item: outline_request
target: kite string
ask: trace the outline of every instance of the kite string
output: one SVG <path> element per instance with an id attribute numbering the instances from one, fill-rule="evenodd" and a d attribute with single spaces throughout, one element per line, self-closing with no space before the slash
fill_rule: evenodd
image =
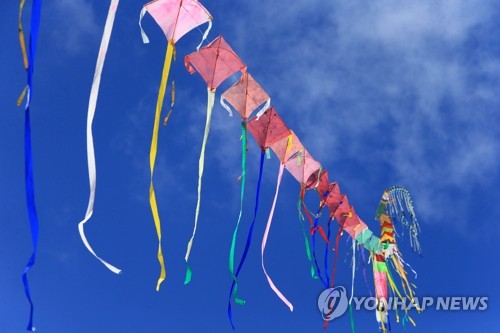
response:
<path id="1" fill-rule="evenodd" d="M 233 331 L 235 327 L 232 320 L 231 299 L 234 297 L 236 303 L 243 305 L 245 301 L 236 297 L 237 289 L 237 278 L 246 259 L 253 235 L 253 231 L 257 215 L 259 203 L 260 191 L 263 171 L 263 167 L 265 158 L 265 151 L 262 151 L 260 161 L 258 181 L 257 185 L 256 196 L 253 219 L 248 233 L 244 251 L 241 258 L 235 275 L 236 279 L 232 283 L 230 290 L 228 306 L 228 315 Z"/>
<path id="2" fill-rule="evenodd" d="M 102 71 L 112 31 L 114 20 L 119 0 L 111 0 L 109 9 L 102 38 L 96 65 L 88 106 L 87 127 L 86 131 L 87 137 L 87 155 L 90 192 L 88 204 L 84 219 L 78 225 L 79 234 L 88 251 L 111 271 L 116 274 L 121 273 L 121 270 L 102 259 L 94 252 L 86 237 L 84 230 L 84 225 L 91 217 L 93 212 L 96 188 L 96 166 L 92 130 L 92 125 L 95 113 Z"/>
<path id="3" fill-rule="evenodd" d="M 186 252 L 185 256 L 185 260 L 187 267 L 186 275 L 185 279 L 184 284 L 188 284 L 191 280 L 192 272 L 188 262 L 192 246 L 196 232 L 197 228 L 200 207 L 201 197 L 201 189 L 202 179 L 204 168 L 204 162 L 205 150 L 208 137 L 210 129 L 211 121 L 211 117 L 214 105 L 215 97 L 215 89 L 211 90 L 209 86 L 207 89 L 208 94 L 207 111 L 207 115 L 205 128 L 201 151 L 199 161 L 198 187 L 197 192 L 197 202 L 195 214 L 195 219 L 193 232 L 191 237 L 188 243 Z"/>
<path id="4" fill-rule="evenodd" d="M 266 227 L 261 246 L 261 263 L 264 273 L 271 288 L 280 299 L 289 307 L 290 311 L 293 311 L 293 306 L 291 302 L 286 298 L 276 286 L 267 272 L 264 262 L 264 254 L 266 246 L 269 233 L 273 218 L 276 204 L 278 196 L 280 186 L 285 165 L 281 162 L 279 171 L 274 199 L 268 219 Z"/>
<path id="5" fill-rule="evenodd" d="M 158 96 L 156 108 L 150 153 L 150 189 L 149 193 L 150 205 L 154 221 L 158 239 L 158 251 L 157 255 L 160 266 L 160 276 L 157 282 L 156 290 L 159 291 L 161 283 L 166 279 L 166 270 L 162 251 L 161 242 L 162 235 L 161 232 L 161 225 L 154 188 L 153 183 L 153 179 L 154 169 L 158 146 L 159 127 L 162 108 L 172 59 L 174 47 L 173 42 L 169 42 L 167 48 Z"/>

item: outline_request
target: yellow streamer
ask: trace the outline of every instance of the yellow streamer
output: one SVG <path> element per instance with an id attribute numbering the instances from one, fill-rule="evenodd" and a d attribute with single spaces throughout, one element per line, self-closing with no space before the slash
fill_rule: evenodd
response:
<path id="1" fill-rule="evenodd" d="M 197 205 L 196 207 L 194 227 L 192 235 L 188 243 L 187 250 L 185 255 L 185 259 L 187 266 L 186 278 L 184 283 L 187 284 L 190 282 L 192 273 L 188 263 L 189 258 L 193 242 L 197 228 L 200 207 L 201 195 L 201 189 L 202 179 L 204 168 L 204 162 L 205 150 L 209 132 L 211 123 L 211 119 L 212 111 L 214 106 L 215 94 L 215 90 L 208 88 L 208 92 L 207 113 L 206 123 L 202 145 L 199 161 L 198 189 Z"/>
<path id="2" fill-rule="evenodd" d="M 20 0 L 19 8 L 18 23 L 18 34 L 23 60 L 24 67 L 27 71 L 29 66 L 28 61 L 25 41 L 23 29 L 22 24 L 22 14 L 25 2 L 25 0 Z M 26 86 L 21 93 L 16 103 L 17 106 L 20 106 L 22 102 L 26 95 L 28 86 Z"/>
<path id="3" fill-rule="evenodd" d="M 26 95 L 28 89 L 28 85 L 26 85 L 19 97 L 16 103 L 17 106 L 20 106 Z"/>
<path id="4" fill-rule="evenodd" d="M 161 112 L 167 84 L 172 57 L 174 50 L 174 46 L 173 42 L 169 42 L 166 53 L 160 87 L 157 101 L 154 125 L 150 153 L 150 170 L 151 174 L 150 191 L 150 204 L 153 217 L 159 242 L 158 253 L 158 258 L 161 268 L 161 272 L 157 284 L 156 290 L 159 291 L 161 283 L 166 279 L 166 271 L 161 245 L 161 227 L 157 204 L 153 184 L 153 176 L 155 161 L 157 153 L 158 139 L 159 128 Z"/>
<path id="5" fill-rule="evenodd" d="M 25 0 L 20 0 L 19 12 L 18 21 L 18 32 L 21 49 L 23 58 L 23 61 L 25 69 L 28 69 L 28 61 L 25 42 L 24 34 L 22 24 L 22 13 L 25 2 Z"/>

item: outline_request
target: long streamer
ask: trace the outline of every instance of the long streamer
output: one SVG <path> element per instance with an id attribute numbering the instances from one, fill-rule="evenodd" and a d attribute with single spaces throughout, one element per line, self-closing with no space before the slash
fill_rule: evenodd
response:
<path id="1" fill-rule="evenodd" d="M 210 129 L 211 121 L 211 117 L 214 105 L 215 97 L 215 89 L 211 90 L 210 88 L 207 88 L 208 94 L 207 111 L 207 115 L 205 128 L 201 151 L 199 161 L 199 168 L 197 198 L 197 204 L 195 214 L 195 219 L 193 232 L 187 246 L 187 250 L 185 255 L 185 259 L 187 267 L 186 275 L 185 279 L 184 284 L 188 284 L 191 280 L 192 272 L 188 262 L 192 246 L 196 232 L 197 228 L 200 207 L 201 195 L 201 189 L 202 179 L 204 168 L 204 162 L 205 150 L 208 137 Z"/>
<path id="2" fill-rule="evenodd" d="M 276 286 L 268 274 L 265 267 L 264 258 L 264 254 L 268 238 L 269 233 L 273 218 L 278 195 L 283 173 L 284 168 L 284 164 L 280 164 L 275 194 L 273 202 L 270 213 L 268 219 L 261 246 L 261 262 L 264 273 L 271 288 L 275 293 L 288 307 L 293 312 L 293 305 L 281 292 Z"/>
<path id="3" fill-rule="evenodd" d="M 95 113 L 102 71 L 109 43 L 111 35 L 116 12 L 120 0 L 112 0 L 110 4 L 97 60 L 88 106 L 87 127 L 86 131 L 87 137 L 87 155 L 90 192 L 88 204 L 84 219 L 78 224 L 78 228 L 80 236 L 84 244 L 90 253 L 115 274 L 121 273 L 121 270 L 110 264 L 98 256 L 93 250 L 86 237 L 84 230 L 84 225 L 91 217 L 93 213 L 96 188 L 96 166 L 93 139 L 92 130 L 92 126 Z"/>
<path id="4" fill-rule="evenodd" d="M 353 253 L 352 264 L 352 278 L 351 295 L 349 300 L 349 304 L 351 304 L 353 299 L 354 293 L 355 272 L 356 266 L 356 241 L 353 237 L 352 242 L 352 249 Z"/>
<path id="5" fill-rule="evenodd" d="M 329 288 L 328 275 L 327 271 L 326 273 L 325 271 L 325 278 L 322 277 L 321 271 L 317 260 L 316 251 L 316 228 L 318 227 L 318 223 L 321 213 L 322 208 L 321 206 L 318 210 L 316 215 L 314 221 L 312 232 L 312 252 L 313 256 L 314 264 L 316 268 L 317 274 L 320 280 L 325 288 Z M 326 245 L 329 246 L 328 242 Z"/>
<path id="6" fill-rule="evenodd" d="M 237 278 L 246 259 L 251 242 L 259 204 L 260 190 L 263 171 L 263 166 L 265 158 L 265 151 L 262 151 L 260 161 L 258 181 L 257 185 L 255 206 L 253 219 L 248 233 L 244 251 L 241 258 L 236 271 L 235 278 L 232 283 L 230 290 L 228 305 L 228 315 L 233 331 L 235 327 L 232 320 L 232 316 L 231 301 L 234 296 L 234 298 L 236 303 L 243 305 L 246 302 L 236 297 L 237 291 Z"/>
<path id="7" fill-rule="evenodd" d="M 332 217 L 328 219 L 327 228 L 327 236 L 328 242 L 325 243 L 324 263 L 325 275 L 326 280 L 328 285 L 330 285 L 330 281 L 328 263 L 329 259 L 330 247 L 331 247 L 329 241 L 330 241 L 331 231 L 331 225 L 333 217 Z"/>
<path id="8" fill-rule="evenodd" d="M 22 14 L 25 2 L 25 0 L 21 0 L 19 5 L 18 26 L 18 33 L 20 45 L 21 50 L 23 59 L 23 64 L 25 69 L 28 70 L 28 60 L 25 41 L 23 28 L 22 23 Z M 20 106 L 27 93 L 28 86 L 26 85 L 22 92 L 21 93 L 16 103 L 17 106 Z"/>
<path id="9" fill-rule="evenodd" d="M 21 24 L 22 12 L 25 2 L 21 0 L 20 7 L 19 20 L 20 30 L 19 35 L 23 56 L 24 65 L 27 71 L 27 96 L 25 108 L 25 187 L 28 213 L 33 247 L 33 251 L 30 257 L 22 275 L 22 279 L 26 296 L 30 304 L 30 313 L 29 322 L 27 328 L 28 331 L 34 331 L 33 320 L 34 307 L 27 277 L 28 271 L 32 268 L 35 263 L 39 234 L 39 224 L 36 209 L 34 189 L 33 168 L 33 161 L 31 141 L 30 112 L 30 106 L 33 90 L 33 83 L 34 61 L 36 54 L 36 48 L 38 37 L 41 12 L 41 0 L 33 0 L 31 14 L 30 36 L 27 60 L 25 55 L 24 38 Z"/>
<path id="10" fill-rule="evenodd" d="M 153 183 L 153 176 L 156 156 L 157 154 L 159 128 L 161 112 L 167 84 L 174 48 L 174 43 L 169 41 L 166 53 L 163 70 L 159 91 L 156 108 L 152 139 L 150 153 L 150 171 L 151 175 L 150 186 L 150 204 L 153 217 L 158 238 L 158 253 L 157 255 L 161 270 L 159 280 L 158 278 L 156 290 L 159 291 L 161 283 L 166 279 L 166 271 L 161 244 L 161 225 Z"/>
<path id="11" fill-rule="evenodd" d="M 315 270 L 310 248 L 309 242 L 306 231 L 303 224 L 304 218 L 303 214 L 302 213 L 302 190 L 301 190 L 297 206 L 299 217 L 299 223 L 300 223 L 303 234 L 306 252 L 307 258 L 310 263 L 310 269 L 311 277 L 314 279 L 318 279 L 318 275 L 317 275 Z"/>
<path id="12" fill-rule="evenodd" d="M 243 207 L 244 195 L 245 184 L 246 178 L 246 160 L 247 154 L 246 150 L 247 146 L 247 141 L 246 124 L 243 120 L 242 125 L 242 132 L 241 136 L 242 146 L 242 163 L 241 161 L 242 169 L 241 179 L 240 202 L 240 209 L 238 217 L 237 223 L 234 230 L 232 240 L 229 257 L 229 270 L 234 281 L 236 282 L 236 277 L 234 274 L 234 258 L 235 248 L 237 236 L 238 231 L 241 220 Z"/>

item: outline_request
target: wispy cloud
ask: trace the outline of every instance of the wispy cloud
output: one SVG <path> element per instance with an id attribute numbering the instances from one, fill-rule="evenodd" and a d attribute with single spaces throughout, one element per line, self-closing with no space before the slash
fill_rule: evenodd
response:
<path id="1" fill-rule="evenodd" d="M 418 198 L 419 212 L 425 221 L 444 220 L 466 229 L 469 225 L 465 212 L 472 209 L 469 204 L 472 188 L 485 185 L 496 175 L 500 165 L 499 144 L 500 130 L 488 124 L 499 122 L 499 115 L 494 112 L 500 105 L 494 97 L 500 82 L 500 59 L 490 45 L 494 30 L 494 7 L 491 1 L 386 1 L 372 2 L 338 1 L 334 2 L 314 1 L 287 3 L 272 2 L 249 7 L 249 16 L 260 18 L 249 25 L 249 21 L 243 21 L 234 30 L 239 32 L 235 47 L 248 62 L 257 59 L 248 68 L 270 91 L 278 110 L 293 129 L 297 131 L 311 152 L 328 168 L 345 160 L 377 170 L 371 176 L 408 185 Z M 274 43 L 266 43 L 268 33 L 279 37 Z M 297 29 L 297 21 L 308 28 Z M 451 212 L 439 207 L 456 207 Z"/>
<path id="2" fill-rule="evenodd" d="M 90 1 L 86 0 L 55 0 L 49 4 L 47 12 L 50 14 L 51 33 L 55 44 L 63 49 L 71 55 L 74 55 L 86 49 L 88 43 L 98 39 L 99 31 L 102 30 L 97 23 L 95 11 Z"/>

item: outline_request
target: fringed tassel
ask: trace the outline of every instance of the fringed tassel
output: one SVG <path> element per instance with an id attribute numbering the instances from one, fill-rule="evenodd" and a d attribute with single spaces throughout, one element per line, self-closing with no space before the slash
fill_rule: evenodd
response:
<path id="1" fill-rule="evenodd" d="M 413 249 L 416 253 L 421 254 L 422 252 L 419 240 L 419 235 L 421 231 L 417 218 L 415 214 L 411 196 L 408 190 L 401 186 L 395 186 L 390 188 L 386 191 L 388 194 L 388 212 L 392 219 L 401 223 L 408 231 L 410 235 L 410 242 Z"/>

